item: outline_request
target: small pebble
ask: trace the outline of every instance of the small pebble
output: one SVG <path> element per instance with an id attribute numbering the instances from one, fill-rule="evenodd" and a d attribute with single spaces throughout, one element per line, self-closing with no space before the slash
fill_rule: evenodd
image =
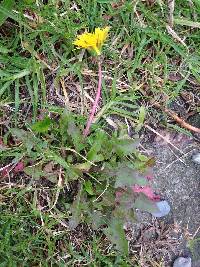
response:
<path id="1" fill-rule="evenodd" d="M 173 267 L 191 267 L 192 265 L 191 258 L 187 257 L 189 258 L 180 257 L 178 258 L 174 261 Z"/>
<path id="2" fill-rule="evenodd" d="M 152 212 L 152 215 L 155 217 L 159 217 L 157 218 L 165 216 L 170 212 L 170 206 L 166 200 L 162 201 L 156 202 L 156 204 L 159 210 L 158 212 Z"/>
<path id="3" fill-rule="evenodd" d="M 192 156 L 192 161 L 197 164 L 200 164 L 200 153 L 197 153 Z"/>

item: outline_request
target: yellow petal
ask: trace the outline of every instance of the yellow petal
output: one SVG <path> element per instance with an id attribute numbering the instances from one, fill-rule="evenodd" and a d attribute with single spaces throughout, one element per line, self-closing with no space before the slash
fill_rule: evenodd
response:
<path id="1" fill-rule="evenodd" d="M 95 31 L 95 35 L 97 39 L 97 44 L 101 49 L 101 47 L 105 41 L 108 35 L 109 27 L 105 27 L 104 29 L 96 28 Z"/>

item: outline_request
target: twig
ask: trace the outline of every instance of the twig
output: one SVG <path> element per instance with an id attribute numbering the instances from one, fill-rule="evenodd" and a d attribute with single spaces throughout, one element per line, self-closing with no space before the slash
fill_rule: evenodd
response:
<path id="1" fill-rule="evenodd" d="M 68 105 L 69 103 L 69 99 L 65 85 L 65 83 L 62 77 L 60 80 L 60 81 L 64 96 L 65 99 L 64 100 L 66 106 L 70 106 Z"/>
<path id="2" fill-rule="evenodd" d="M 188 48 L 184 41 L 185 40 L 182 40 L 174 30 L 168 25 L 166 25 L 166 28 L 168 32 L 175 40 L 179 42 L 185 47 L 186 47 L 186 48 L 188 52 Z"/>
<path id="3" fill-rule="evenodd" d="M 0 172 L 6 169 L 12 165 L 13 165 L 13 163 L 9 163 L 9 164 L 1 168 L 0 167 Z"/>
<path id="4" fill-rule="evenodd" d="M 175 0 L 168 0 L 169 15 L 169 24 L 171 28 L 173 28 L 174 18 L 174 14 L 173 16 L 174 12 L 174 8 L 175 2 L 174 4 Z"/>
<path id="5" fill-rule="evenodd" d="M 159 103 L 155 102 L 157 103 L 152 104 L 156 107 L 160 109 L 166 113 L 178 123 L 184 128 L 185 128 L 190 131 L 197 132 L 195 133 L 200 133 L 200 128 L 195 127 L 186 122 L 181 118 L 174 112 L 173 111 L 162 106 Z"/>
<path id="6" fill-rule="evenodd" d="M 171 145 L 171 146 L 182 154 L 184 154 L 182 151 L 173 144 L 166 138 L 159 133 L 154 129 L 148 125 L 144 125 L 147 129 L 154 133 L 164 140 L 165 142 Z"/>
<path id="7" fill-rule="evenodd" d="M 172 166 L 172 165 L 178 161 L 180 161 L 186 166 L 187 166 L 186 163 L 181 159 L 184 158 L 190 153 L 192 152 L 190 151 L 186 153 L 180 157 L 177 157 L 176 153 L 175 155 L 177 158 L 178 159 L 174 160 L 166 166 L 163 170 L 165 170 Z"/>
<path id="8" fill-rule="evenodd" d="M 200 226 L 199 226 L 192 237 L 192 239 L 194 239 L 199 231 L 200 230 Z"/>
<path id="9" fill-rule="evenodd" d="M 106 187 L 100 195 L 95 199 L 92 201 L 94 202 L 98 201 L 100 197 L 103 197 L 101 196 L 105 193 L 109 186 L 109 184 L 107 184 Z"/>
<path id="10" fill-rule="evenodd" d="M 56 206 L 60 193 L 61 187 L 62 189 L 62 183 L 63 181 L 62 176 L 61 169 L 60 167 L 59 175 L 58 184 L 57 185 L 57 189 L 55 197 L 55 200 L 52 206 L 48 211 L 50 211 Z"/>
<path id="11" fill-rule="evenodd" d="M 98 83 L 98 87 L 95 100 L 93 106 L 88 120 L 87 123 L 86 127 L 83 133 L 85 137 L 89 134 L 90 128 L 91 125 L 93 120 L 96 109 L 100 98 L 101 92 L 102 80 L 102 76 L 101 63 L 99 59 L 98 64 L 98 75 L 99 79 Z"/>

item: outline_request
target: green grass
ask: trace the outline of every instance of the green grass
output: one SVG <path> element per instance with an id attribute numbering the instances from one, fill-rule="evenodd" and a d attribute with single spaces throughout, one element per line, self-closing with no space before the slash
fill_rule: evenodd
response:
<path id="1" fill-rule="evenodd" d="M 101 105 L 96 117 L 96 123 L 92 129 L 97 130 L 103 127 L 110 132 L 110 127 L 106 119 L 113 119 L 117 114 L 116 124 L 124 132 L 123 118 L 128 119 L 132 127 L 140 130 L 143 122 L 141 105 L 145 107 L 146 119 L 151 118 L 152 111 L 150 107 L 152 100 L 161 100 L 164 104 L 169 105 L 178 97 L 183 90 L 190 90 L 191 86 L 198 87 L 200 79 L 200 37 L 199 33 L 200 7 L 198 0 L 193 1 L 193 6 L 189 6 L 189 1 L 177 0 L 174 13 L 174 31 L 186 43 L 186 47 L 175 39 L 167 32 L 166 27 L 168 16 L 168 7 L 161 1 L 156 1 L 151 7 L 144 1 L 107 1 L 95 0 L 59 1 L 53 0 L 45 1 L 23 0 L 25 1 L 4 0 L 0 8 L 0 118 L 4 123 L 0 125 L 0 138 L 8 147 L 0 146 L 0 168 L 10 163 L 14 164 L 22 158 L 32 157 L 32 164 L 45 163 L 44 151 L 48 142 L 53 142 L 59 147 L 49 147 L 51 151 L 57 151 L 59 155 L 65 153 L 56 133 L 44 137 L 40 135 L 40 142 L 32 136 L 27 136 L 35 145 L 38 141 L 37 152 L 27 152 L 31 143 L 24 139 L 21 144 L 17 144 L 14 140 L 10 140 L 10 128 L 26 129 L 30 133 L 31 125 L 46 115 L 57 121 L 65 108 L 82 115 L 76 117 L 79 124 L 84 125 L 89 110 L 90 102 L 85 94 L 84 90 L 93 97 L 97 83 L 96 70 L 96 64 L 88 53 L 76 49 L 72 44 L 78 33 L 82 32 L 86 29 L 91 32 L 97 27 L 111 26 L 110 35 L 103 49 L 103 70 L 104 78 Z M 55 208 L 51 212 L 47 210 L 40 210 L 38 206 L 41 200 L 54 199 L 58 188 L 64 195 L 65 189 L 56 186 L 49 191 L 38 185 L 34 180 L 18 175 L 9 181 L 2 180 L 0 188 L 0 266 L 82 266 L 83 262 L 87 266 L 133 266 L 133 262 L 119 255 L 114 249 L 104 248 L 107 241 L 101 232 L 92 235 L 90 240 L 80 239 L 81 245 L 78 249 L 70 239 L 70 231 L 60 223 L 68 219 L 68 210 L 70 202 L 62 198 L 58 198 L 58 204 L 67 207 L 65 211 Z M 177 72 L 182 75 L 183 79 L 175 81 L 169 79 L 169 75 Z M 63 80 L 69 99 L 67 105 L 60 81 Z M 54 158 L 59 166 L 65 167 L 66 162 L 62 160 L 62 156 L 55 159 L 55 154 Z M 167 125 L 165 116 L 160 124 Z M 54 124 L 55 133 L 57 128 Z M 193 81 L 192 86 L 189 80 Z M 92 144 L 92 139 L 88 141 Z"/>
<path id="2" fill-rule="evenodd" d="M 182 90 L 188 87 L 187 79 L 191 74 L 199 82 L 199 43 L 198 30 L 191 30 L 186 26 L 175 25 L 175 30 L 181 38 L 185 38 L 189 51 L 168 34 L 165 27 L 167 19 L 167 8 L 164 4 L 160 6 L 156 3 L 151 9 L 144 3 L 135 4 L 136 11 L 140 14 L 139 19 L 133 12 L 134 3 L 127 1 L 121 7 L 113 9 L 111 4 L 94 1 L 85 1 L 83 6 L 82 1 L 77 1 L 75 7 L 70 10 L 70 1 L 65 1 L 59 5 L 50 1 L 46 4 L 37 5 L 32 0 L 29 7 L 27 2 L 20 1 L 20 5 L 14 6 L 20 13 L 4 12 L 13 19 L 5 28 L 3 38 L 8 30 L 9 35 L 1 40 L 0 45 L 2 51 L 1 60 L 3 67 L 1 71 L 1 84 L 0 94 L 2 103 L 12 102 L 15 109 L 16 114 L 21 106 L 28 102 L 33 113 L 31 120 L 35 121 L 39 109 L 48 108 L 47 96 L 49 92 L 48 83 L 54 84 L 54 95 L 61 79 L 71 75 L 73 81 L 79 84 L 83 88 L 86 77 L 81 74 L 81 69 L 95 69 L 90 59 L 79 59 L 80 52 L 73 47 L 72 42 L 79 31 L 86 29 L 93 31 L 95 26 L 111 26 L 110 40 L 104 50 L 105 57 L 104 72 L 113 80 L 105 81 L 103 88 L 103 106 L 107 105 L 106 111 L 107 115 L 114 114 L 131 117 L 131 113 L 125 112 L 124 106 L 128 97 L 135 107 L 137 104 L 135 99 L 147 97 L 164 98 L 170 103 L 179 95 Z M 185 2 L 184 6 L 181 1 L 176 3 L 175 18 L 185 17 L 192 21 L 192 10 Z M 176 72 L 178 67 L 185 78 L 175 83 L 168 80 L 169 73 Z M 32 16 L 36 15 L 40 23 L 26 19 L 22 14 L 24 8 L 30 8 Z M 114 106 L 118 98 L 123 102 L 121 110 Z M 124 98 L 122 83 L 127 86 Z M 23 93 L 27 99 L 23 99 L 18 95 Z M 86 112 L 82 98 L 82 111 Z M 110 20 L 106 21 L 103 16 L 110 16 Z M 147 91 L 144 97 L 143 90 L 144 86 Z M 197 21 L 199 15 L 197 7 L 196 9 Z M 93 86 L 97 83 L 91 81 Z M 112 65 L 106 63 L 112 61 Z M 16 88 L 15 93 L 12 91 Z"/>
<path id="3" fill-rule="evenodd" d="M 120 266 L 119 263 L 124 264 L 122 266 L 129 266 L 124 259 L 119 257 L 116 252 L 109 252 L 105 253 L 106 248 L 102 247 L 103 237 L 96 237 L 91 235 L 89 241 L 87 236 L 79 236 L 78 232 L 74 232 L 71 238 L 69 236 L 69 230 L 68 230 L 60 224 L 60 221 L 65 219 L 63 215 L 54 214 L 53 211 L 51 215 L 42 211 L 40 212 L 34 204 L 34 199 L 31 199 L 38 194 L 37 189 L 31 188 L 18 189 L 14 188 L 5 191 L 4 200 L 1 206 L 1 219 L 0 236 L 1 240 L 0 247 L 0 260 L 1 266 L 75 266 L 82 266 L 82 264 L 89 266 Z M 70 243 L 71 239 L 75 239 L 73 241 L 76 245 L 80 244 L 78 249 L 76 248 Z"/>

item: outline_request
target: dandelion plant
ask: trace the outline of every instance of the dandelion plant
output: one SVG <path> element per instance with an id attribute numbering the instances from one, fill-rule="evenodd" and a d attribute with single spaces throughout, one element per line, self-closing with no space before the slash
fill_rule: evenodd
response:
<path id="1" fill-rule="evenodd" d="M 78 48 L 82 48 L 86 49 L 91 52 L 96 56 L 98 57 L 98 86 L 94 103 L 92 109 L 91 109 L 89 117 L 87 121 L 86 127 L 84 130 L 84 136 L 88 135 L 90 131 L 90 127 L 92 123 L 95 113 L 101 94 L 102 80 L 102 72 L 100 56 L 101 56 L 102 47 L 108 35 L 109 29 L 109 27 L 106 27 L 102 29 L 100 28 L 96 28 L 94 33 L 90 33 L 86 32 L 82 34 L 77 36 L 77 38 L 74 42 L 74 43 Z"/>

